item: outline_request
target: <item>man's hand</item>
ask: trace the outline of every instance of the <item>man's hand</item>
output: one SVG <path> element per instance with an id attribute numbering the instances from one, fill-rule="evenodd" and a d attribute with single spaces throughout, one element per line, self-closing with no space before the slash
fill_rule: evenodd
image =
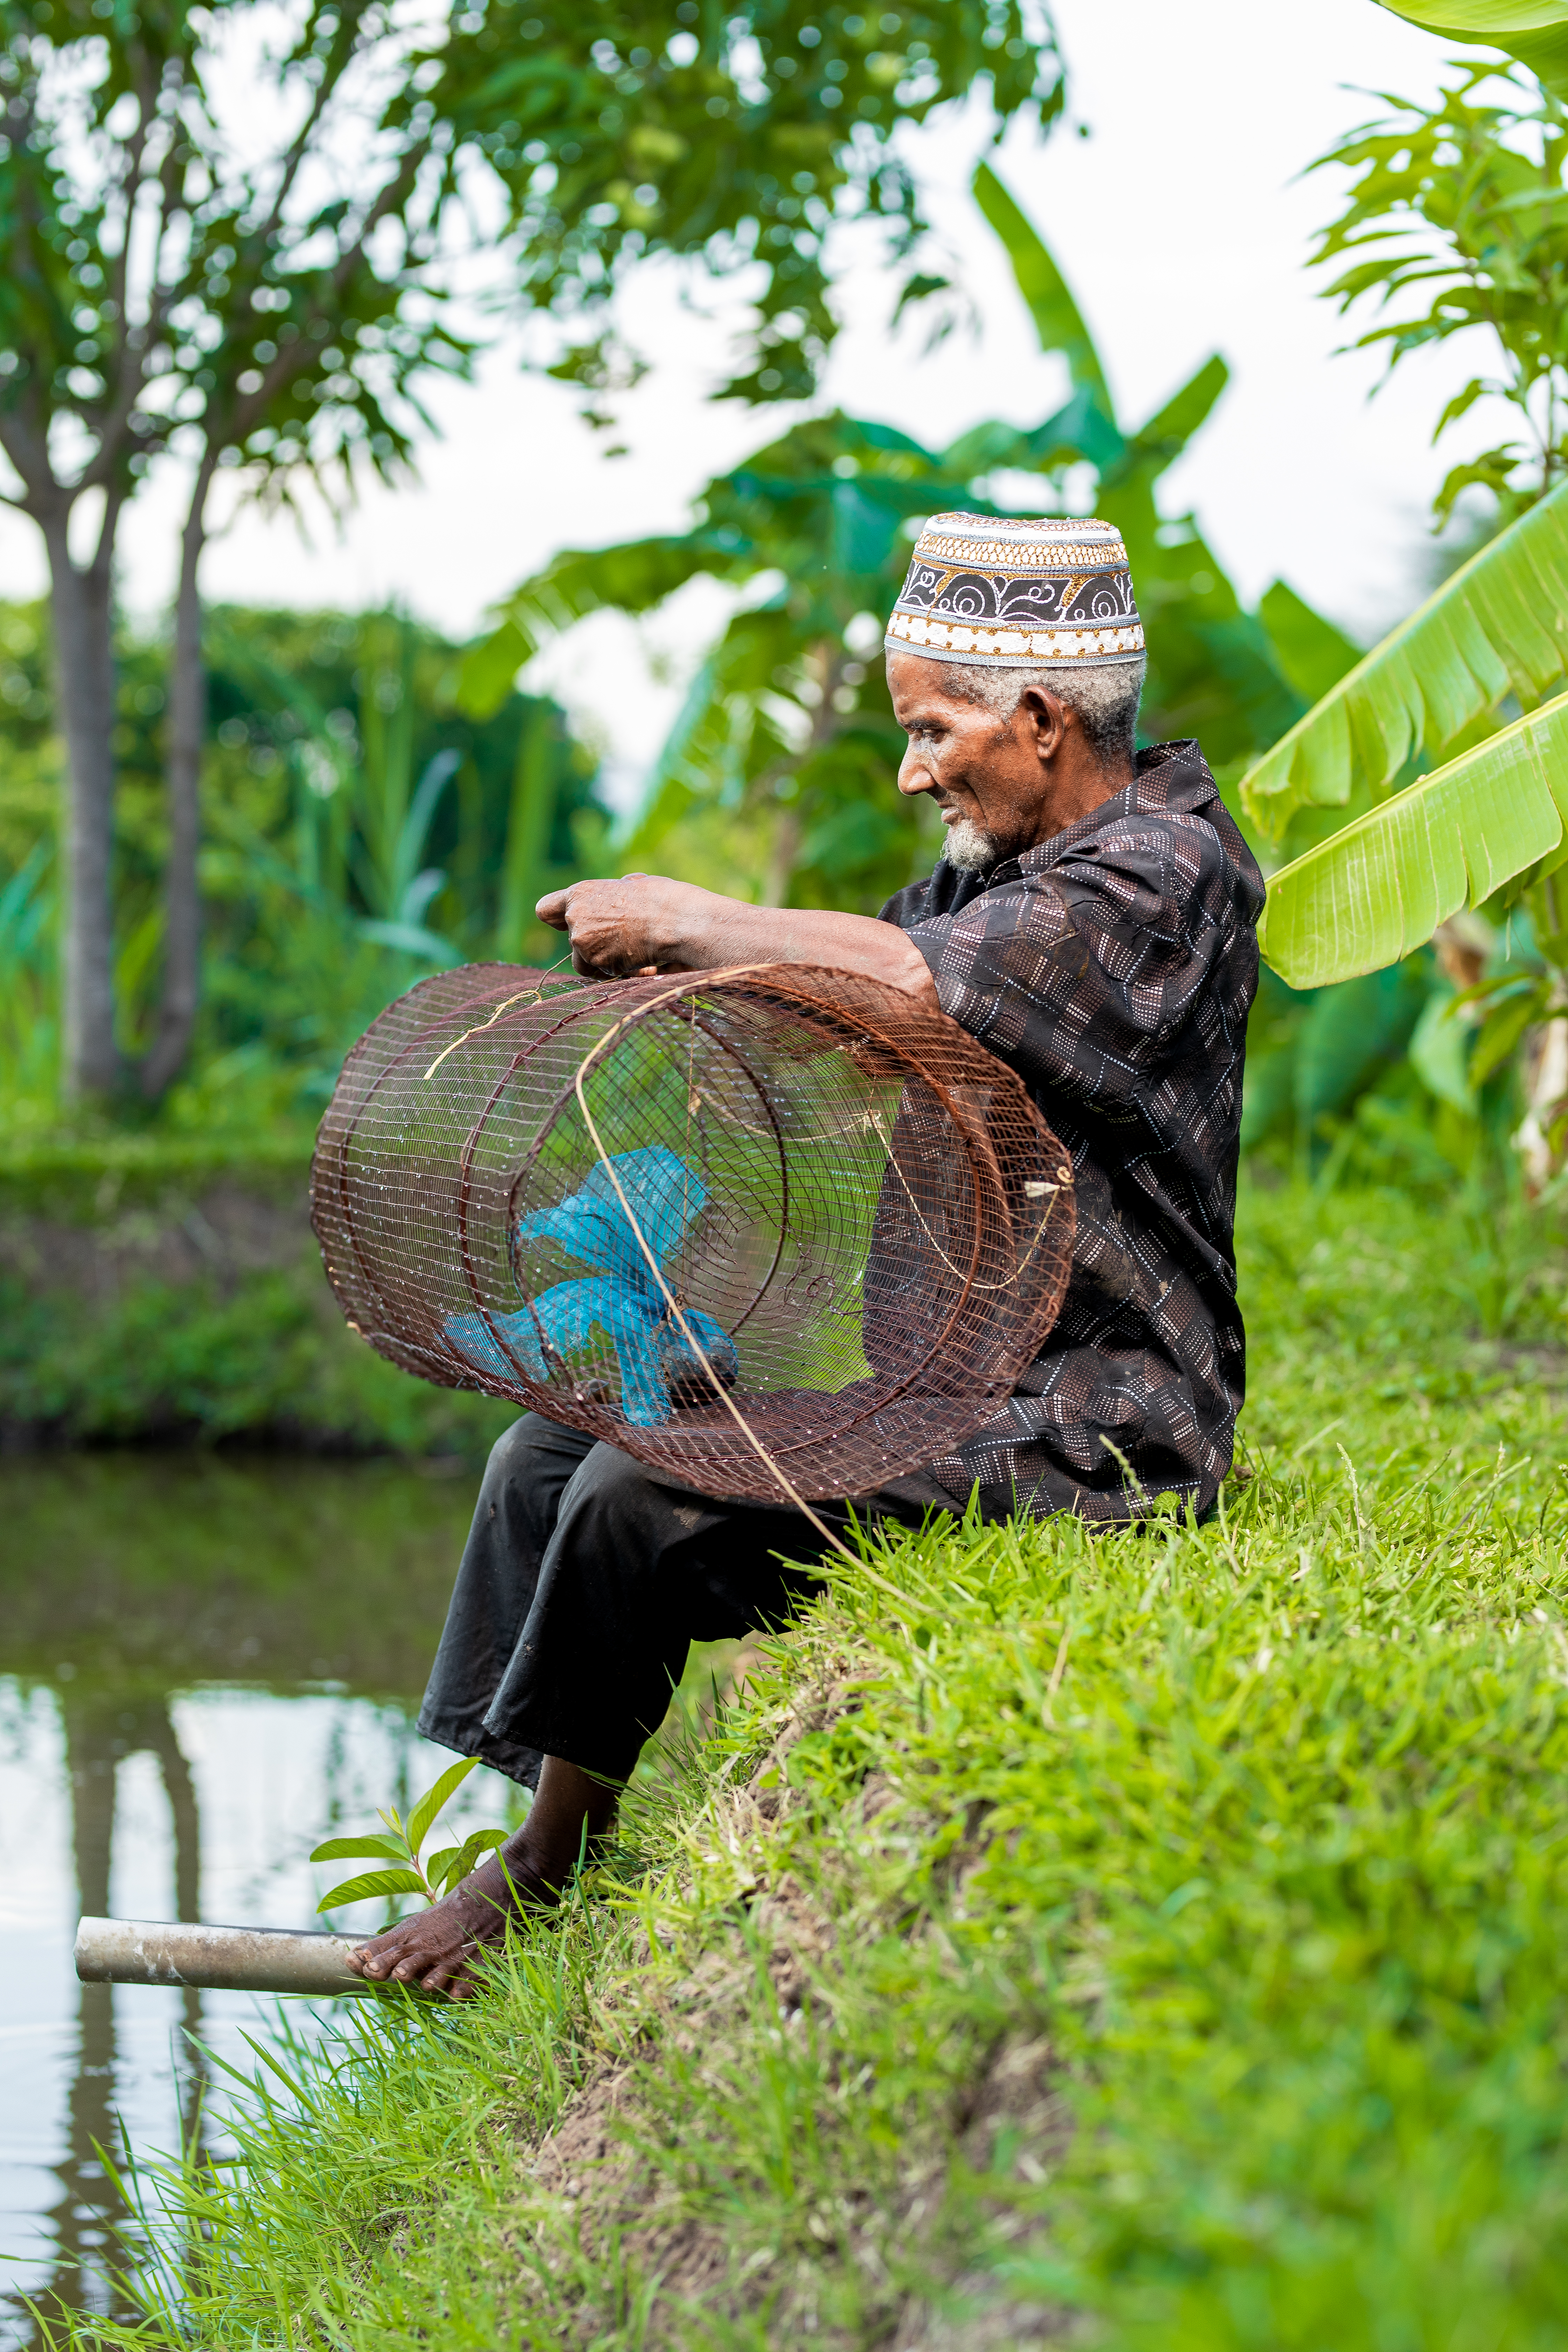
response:
<path id="1" fill-rule="evenodd" d="M 835 911 L 761 908 L 665 877 L 637 874 L 616 880 L 584 880 L 541 898 L 535 910 L 542 920 L 571 936 L 573 970 L 586 977 L 617 977 L 647 972 L 710 970 L 752 964 L 799 962 L 865 974 L 900 989 L 931 1011 L 939 1004 L 925 959 L 902 930 L 874 919 Z"/>
<path id="2" fill-rule="evenodd" d="M 696 901 L 714 902 L 712 894 L 666 878 L 637 874 L 616 879 L 589 879 L 551 893 L 538 902 L 536 913 L 542 921 L 570 935 L 574 970 L 584 976 L 612 977 L 649 971 L 689 968 L 675 951 L 700 912 Z"/>

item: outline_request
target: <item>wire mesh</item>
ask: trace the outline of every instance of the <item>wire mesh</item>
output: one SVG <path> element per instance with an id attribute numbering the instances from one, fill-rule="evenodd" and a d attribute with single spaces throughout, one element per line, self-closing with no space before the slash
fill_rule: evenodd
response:
<path id="1" fill-rule="evenodd" d="M 852 1497 L 949 1451 L 978 1427 L 1039 1350 L 1066 1288 L 1074 1226 L 1071 1164 L 1016 1076 L 953 1023 L 881 982 L 789 964 L 605 982 L 489 964 L 436 974 L 383 1013 L 351 1055 L 321 1129 L 312 1169 L 312 1216 L 329 1277 L 353 1328 L 392 1362 L 433 1382 L 503 1396 L 625 1449 L 653 1471 L 711 1496 L 778 1502 L 781 1472 L 803 1497 Z"/>

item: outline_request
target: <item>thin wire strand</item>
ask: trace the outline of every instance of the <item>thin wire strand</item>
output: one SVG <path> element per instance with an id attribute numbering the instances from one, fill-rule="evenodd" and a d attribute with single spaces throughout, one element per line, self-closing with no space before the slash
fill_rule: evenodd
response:
<path id="1" fill-rule="evenodd" d="M 521 1003 L 539 1002 L 542 982 L 554 974 L 567 959 L 564 955 L 538 977 L 542 985 L 521 991 L 503 1001 L 485 1022 L 474 1025 L 456 1038 L 438 1055 L 423 1074 L 422 1083 L 428 1080 L 446 1059 L 468 1039 L 494 1025 L 505 1012 Z"/>
<path id="2" fill-rule="evenodd" d="M 884 1129 L 879 1116 L 873 1115 L 870 1123 L 888 1152 L 889 1159 L 925 1237 L 943 1264 L 963 1280 L 966 1271 L 950 1259 L 931 1231 L 900 1166 L 892 1143 Z M 1006 1280 L 997 1283 L 974 1282 L 972 1286 L 979 1292 L 996 1292 L 1016 1286 L 1046 1234 L 1061 1193 L 1068 1189 L 1068 1180 L 1041 1188 L 1052 1199 L 1026 1253 Z"/>
<path id="3" fill-rule="evenodd" d="M 733 1402 L 692 1329 L 641 1227 L 608 1154 L 585 1097 L 584 1080 L 591 1066 L 605 1052 L 623 1027 L 689 992 L 679 989 L 643 1006 L 613 1025 L 584 1056 L 575 1076 L 575 1093 L 593 1144 L 619 1200 L 638 1244 L 673 1316 L 712 1384 L 717 1398 L 731 1415 L 744 1438 L 791 1503 L 847 1562 L 858 1567 L 859 1559 L 802 1497 Z M 708 975 L 708 985 L 776 968 L 775 964 L 734 969 Z"/>

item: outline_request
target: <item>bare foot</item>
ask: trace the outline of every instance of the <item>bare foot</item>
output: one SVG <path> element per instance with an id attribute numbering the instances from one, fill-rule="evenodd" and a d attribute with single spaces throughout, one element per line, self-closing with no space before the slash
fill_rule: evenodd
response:
<path id="1" fill-rule="evenodd" d="M 370 1981 L 401 1984 L 453 1999 L 466 1998 L 479 1988 L 471 1964 L 484 1952 L 502 1946 L 509 1923 L 528 1912 L 551 1908 L 585 1851 L 595 1851 L 615 1821 L 616 1788 L 560 1758 L 546 1757 L 531 1808 L 521 1829 L 440 1901 L 353 1949 L 347 1957 L 347 1967 Z"/>
<path id="2" fill-rule="evenodd" d="M 558 1900 L 558 1889 L 544 1884 L 521 1857 L 502 1849 L 506 1862 L 492 1854 L 437 1904 L 410 1916 L 349 1953 L 346 1964 L 351 1970 L 374 1982 L 401 1983 L 427 1992 L 461 2000 L 478 1989 L 469 1965 L 482 1951 L 497 1949 L 503 1944 L 508 1924 L 525 1910 L 549 1907 Z"/>

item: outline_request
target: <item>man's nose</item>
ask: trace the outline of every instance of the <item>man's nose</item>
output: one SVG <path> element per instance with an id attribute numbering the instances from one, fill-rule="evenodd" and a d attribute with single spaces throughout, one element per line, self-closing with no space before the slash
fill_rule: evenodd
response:
<path id="1" fill-rule="evenodd" d="M 907 748 L 900 765 L 897 778 L 898 788 L 904 796 L 917 796 L 934 788 L 936 779 L 925 756 L 911 743 Z"/>

